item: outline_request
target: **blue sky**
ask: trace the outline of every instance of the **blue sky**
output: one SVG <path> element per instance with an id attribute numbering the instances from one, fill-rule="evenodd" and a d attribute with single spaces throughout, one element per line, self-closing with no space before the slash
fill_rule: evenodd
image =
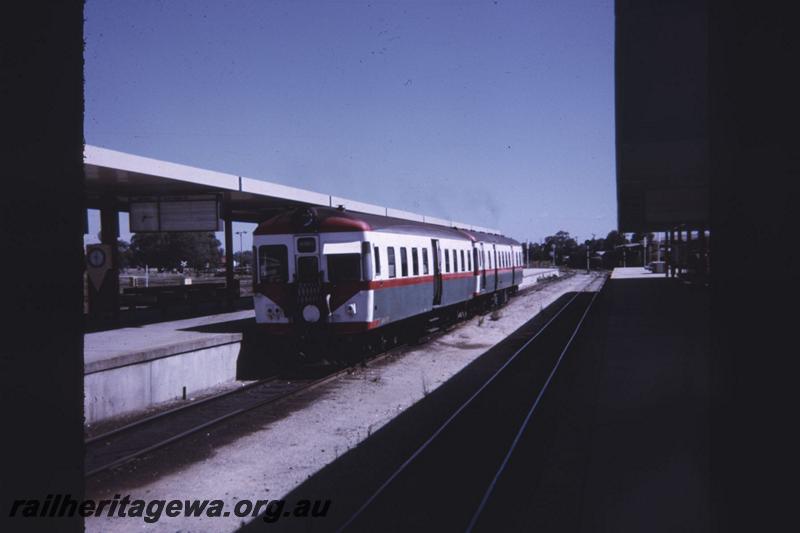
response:
<path id="1" fill-rule="evenodd" d="M 319 1 L 87 1 L 85 9 L 85 142 L 140 155 L 291 185 L 377 204 L 499 229 L 520 240 L 538 240 L 563 228 L 582 239 L 604 234 L 616 226 L 613 78 L 613 1 L 603 1 Z M 97 234 L 97 216 L 90 216 L 90 231 Z M 126 218 L 122 226 L 123 238 L 129 238 Z"/>

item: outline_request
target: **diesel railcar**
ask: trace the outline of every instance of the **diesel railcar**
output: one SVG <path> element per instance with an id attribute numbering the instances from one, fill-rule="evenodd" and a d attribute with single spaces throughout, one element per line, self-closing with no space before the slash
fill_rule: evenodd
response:
<path id="1" fill-rule="evenodd" d="M 254 232 L 254 256 L 256 263 L 254 286 L 254 305 L 257 323 L 267 333 L 298 338 L 329 339 L 368 335 L 385 341 L 384 334 L 401 328 L 417 327 L 427 321 L 464 316 L 473 309 L 503 304 L 522 282 L 522 249 L 518 241 L 502 236 L 390 217 L 350 212 L 340 208 L 304 207 L 283 212 L 260 224 Z"/>

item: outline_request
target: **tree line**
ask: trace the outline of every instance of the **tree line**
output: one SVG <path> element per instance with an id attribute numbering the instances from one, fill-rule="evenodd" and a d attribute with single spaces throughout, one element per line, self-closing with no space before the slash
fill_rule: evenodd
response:
<path id="1" fill-rule="evenodd" d="M 566 231 L 559 231 L 552 235 L 545 237 L 542 242 L 523 242 L 523 256 L 529 260 L 542 266 L 546 263 L 575 268 L 586 268 L 587 249 L 588 251 L 592 268 L 612 268 L 622 265 L 624 261 L 629 265 L 642 265 L 642 250 L 638 248 L 631 248 L 623 246 L 628 244 L 641 243 L 646 236 L 649 242 L 653 242 L 653 235 L 633 233 L 629 239 L 625 234 L 612 230 L 603 237 L 587 239 L 580 243 Z"/>
<path id="2" fill-rule="evenodd" d="M 140 267 L 146 266 L 161 270 L 181 270 L 188 268 L 199 270 L 209 270 L 216 269 L 224 265 L 224 252 L 220 242 L 213 232 L 155 232 L 151 233 L 135 233 L 130 242 L 118 240 L 119 261 L 121 268 Z M 242 252 L 234 252 L 234 262 L 241 266 L 252 265 L 252 251 L 247 250 Z"/>

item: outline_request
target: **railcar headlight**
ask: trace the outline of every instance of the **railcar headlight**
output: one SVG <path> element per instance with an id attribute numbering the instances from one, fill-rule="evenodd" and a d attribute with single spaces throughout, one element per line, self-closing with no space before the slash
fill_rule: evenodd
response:
<path id="1" fill-rule="evenodd" d="M 346 309 L 346 313 L 351 316 L 355 316 L 357 312 L 357 308 L 355 303 L 352 303 L 347 305 Z"/>
<path id="2" fill-rule="evenodd" d="M 309 304 L 303 308 L 302 313 L 303 319 L 307 322 L 317 322 L 320 318 L 320 311 L 318 307 L 314 305 Z"/>

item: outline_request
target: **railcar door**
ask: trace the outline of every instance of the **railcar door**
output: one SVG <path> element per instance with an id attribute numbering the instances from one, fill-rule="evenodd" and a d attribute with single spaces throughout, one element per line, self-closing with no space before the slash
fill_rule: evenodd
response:
<path id="1" fill-rule="evenodd" d="M 433 296 L 433 305 L 436 306 L 441 305 L 442 295 L 442 289 L 441 256 L 441 252 L 439 246 L 439 242 L 436 238 L 431 240 L 432 246 L 433 278 L 434 293 Z"/>
<path id="2" fill-rule="evenodd" d="M 499 277 L 499 272 L 497 256 L 497 252 L 496 245 L 492 244 L 492 260 L 494 272 L 494 291 L 498 291 Z"/>
<path id="3" fill-rule="evenodd" d="M 481 272 L 480 274 L 481 280 L 480 284 L 480 288 L 482 291 L 486 289 L 486 257 L 483 243 L 480 243 L 480 248 L 479 252 Z"/>
<path id="4" fill-rule="evenodd" d="M 319 242 L 317 236 L 296 236 L 295 241 L 295 277 L 297 293 L 297 303 L 301 309 L 308 304 L 316 304 L 319 302 L 321 287 L 321 277 L 319 255 Z"/>
<path id="5" fill-rule="evenodd" d="M 510 254 L 512 271 L 512 282 L 511 284 L 513 288 L 517 283 L 516 279 L 518 270 L 517 259 L 516 252 L 512 246 Z"/>

